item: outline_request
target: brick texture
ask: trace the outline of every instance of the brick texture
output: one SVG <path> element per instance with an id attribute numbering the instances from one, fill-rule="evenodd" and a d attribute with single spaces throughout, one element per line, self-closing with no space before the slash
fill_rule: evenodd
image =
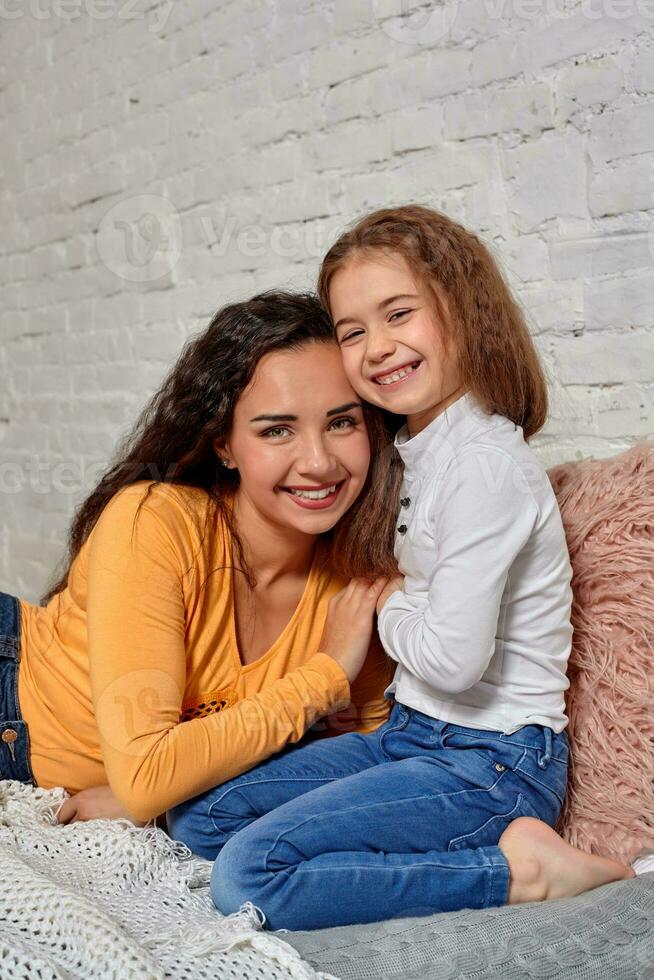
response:
<path id="1" fill-rule="evenodd" d="M 312 0 L 118 0 L 4 0 L 0 4 L 0 116 L 4 130 L 0 190 L 0 589 L 36 599 L 61 556 L 70 517 L 189 335 L 203 327 L 217 306 L 270 286 L 305 287 L 313 282 L 320 257 L 339 229 L 367 209 L 414 200 L 442 209 L 479 233 L 494 251 L 527 314 L 551 384 L 551 419 L 531 444 L 547 466 L 573 457 L 611 455 L 654 431 L 654 2 L 643 0 L 355 0 L 342 4 Z"/>

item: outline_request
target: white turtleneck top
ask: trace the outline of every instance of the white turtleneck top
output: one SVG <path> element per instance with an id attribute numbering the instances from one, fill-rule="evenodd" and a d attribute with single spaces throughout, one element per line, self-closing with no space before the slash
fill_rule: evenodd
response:
<path id="1" fill-rule="evenodd" d="M 469 391 L 411 439 L 404 425 L 394 440 L 405 466 L 394 551 L 405 579 L 404 590 L 393 592 L 380 613 L 378 627 L 383 646 L 398 665 L 386 695 L 393 693 L 396 700 L 440 720 L 474 728 L 498 730 L 510 735 L 526 724 L 543 724 L 558 732 L 566 727 L 564 692 L 569 685 L 566 672 L 571 646 L 572 571 L 558 504 L 544 467 L 524 440 L 522 428 L 500 414 L 488 414 Z"/>

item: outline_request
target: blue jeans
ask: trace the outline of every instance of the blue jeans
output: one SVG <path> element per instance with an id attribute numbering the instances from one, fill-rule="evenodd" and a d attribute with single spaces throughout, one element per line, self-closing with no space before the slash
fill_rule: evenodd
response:
<path id="1" fill-rule="evenodd" d="M 506 904 L 510 869 L 497 841 L 510 822 L 521 816 L 537 817 L 554 827 L 566 794 L 568 758 L 568 736 L 539 725 L 528 725 L 511 735 L 443 722 L 395 701 L 389 719 L 371 734 L 350 733 L 288 748 L 247 772 L 168 811 L 168 832 L 202 856 L 215 859 L 211 883 L 213 901 L 224 915 L 236 911 L 248 900 L 265 912 L 267 929 L 304 930 Z"/>
<path id="2" fill-rule="evenodd" d="M 36 785 L 32 771 L 30 760 L 30 744 L 27 724 L 23 721 L 18 700 L 18 674 L 20 655 L 20 606 L 17 598 L 0 591 L 0 779 L 11 779 Z"/>

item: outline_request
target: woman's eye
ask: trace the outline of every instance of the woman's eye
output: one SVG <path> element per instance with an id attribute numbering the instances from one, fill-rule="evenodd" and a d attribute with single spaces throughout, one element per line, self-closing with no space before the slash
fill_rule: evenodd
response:
<path id="1" fill-rule="evenodd" d="M 410 309 L 405 309 L 403 310 L 395 311 L 389 318 L 389 322 L 394 320 L 395 318 L 400 317 L 412 312 Z"/>
<path id="2" fill-rule="evenodd" d="M 355 419 L 350 417 L 344 417 L 336 419 L 332 424 L 331 427 L 336 427 L 340 429 L 349 429 L 355 427 L 357 423 Z M 338 423 L 346 423 L 343 425 Z"/>
<path id="3" fill-rule="evenodd" d="M 291 430 L 286 426 L 276 426 L 261 433 L 262 437 L 267 438 L 278 438 L 286 434 Z"/>

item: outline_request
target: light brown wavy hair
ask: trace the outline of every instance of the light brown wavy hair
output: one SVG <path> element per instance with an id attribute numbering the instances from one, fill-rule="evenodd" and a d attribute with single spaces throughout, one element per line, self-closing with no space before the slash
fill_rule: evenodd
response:
<path id="1" fill-rule="evenodd" d="M 525 439 L 529 440 L 546 422 L 548 407 L 547 381 L 522 310 L 514 298 L 493 256 L 477 236 L 442 213 L 418 204 L 373 211 L 339 237 L 323 260 L 318 279 L 318 293 L 325 308 L 329 312 L 329 286 L 334 274 L 355 257 L 381 251 L 401 255 L 417 277 L 428 285 L 445 332 L 445 342 L 453 341 L 458 352 L 458 366 L 462 384 L 476 397 L 487 412 L 501 414 L 522 427 Z M 445 294 L 447 305 L 445 310 L 439 290 Z"/>

